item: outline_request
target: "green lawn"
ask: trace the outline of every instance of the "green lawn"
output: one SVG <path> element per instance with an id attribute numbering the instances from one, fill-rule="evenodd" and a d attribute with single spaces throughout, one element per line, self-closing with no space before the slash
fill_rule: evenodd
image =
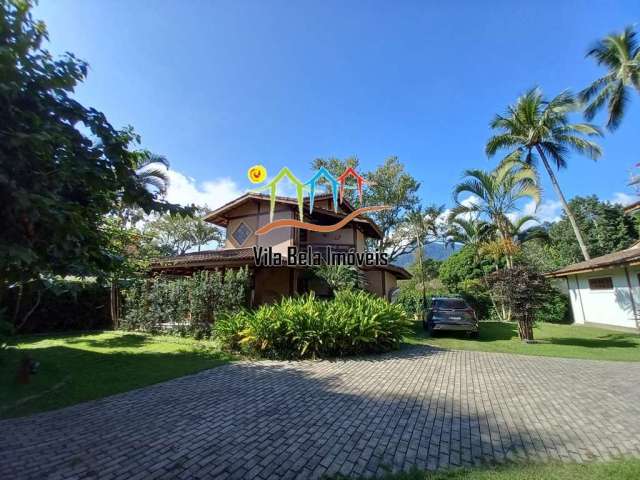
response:
<path id="1" fill-rule="evenodd" d="M 465 334 L 455 333 L 438 333 L 433 337 L 428 337 L 420 322 L 415 322 L 412 335 L 404 340 L 408 344 L 426 344 L 444 348 L 463 350 L 471 350 L 586 359 L 625 361 L 640 361 L 640 335 L 637 334 L 578 325 L 568 325 L 540 323 L 534 328 L 534 339 L 540 343 L 528 344 L 519 341 L 516 323 L 490 322 L 480 322 L 480 339 L 467 338 Z"/>
<path id="2" fill-rule="evenodd" d="M 634 480 L 640 478 L 640 460 L 633 460 L 629 459 L 605 463 L 573 464 L 511 464 L 504 466 L 489 467 L 474 469 L 459 469 L 434 473 L 417 471 L 399 474 L 389 474 L 381 478 L 385 480 L 518 480 L 572 480 L 576 479 L 585 480 Z M 343 478 L 337 475 L 336 480 Z"/>
<path id="3" fill-rule="evenodd" d="M 37 336 L 25 336 L 11 339 L 21 350 L 10 349 L 0 360 L 0 417 L 13 417 L 53 409 L 126 391 L 214 367 L 230 360 L 229 356 L 221 353 L 213 343 L 169 336 L 156 336 L 124 332 L 105 332 L 103 333 Z M 15 380 L 18 362 L 22 352 L 26 352 L 41 364 L 38 373 L 31 376 L 31 383 L 27 385 L 18 385 Z"/>

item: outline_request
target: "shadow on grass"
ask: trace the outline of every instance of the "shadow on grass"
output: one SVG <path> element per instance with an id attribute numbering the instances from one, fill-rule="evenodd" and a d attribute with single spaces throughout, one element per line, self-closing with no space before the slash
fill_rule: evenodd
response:
<path id="1" fill-rule="evenodd" d="M 548 343 L 560 345 L 585 347 L 590 348 L 608 348 L 612 347 L 619 348 L 637 348 L 640 346 L 626 335 L 622 334 L 610 334 L 595 338 L 587 338 L 565 337 L 558 338 L 554 337 L 545 339 Z"/>
<path id="2" fill-rule="evenodd" d="M 54 409 L 127 391 L 215 367 L 230 360 L 230 356 L 222 352 L 202 349 L 179 348 L 171 352 L 159 352 L 144 348 L 133 335 L 125 335 L 124 342 L 117 346 L 142 346 L 139 352 L 114 351 L 99 352 L 73 347 L 56 346 L 30 349 L 12 350 L 0 365 L 0 418 L 18 416 Z M 31 376 L 29 385 L 21 385 L 16 382 L 18 363 L 25 353 L 40 364 L 37 373 Z M 56 394 L 49 394 L 54 386 Z"/>
<path id="3" fill-rule="evenodd" d="M 518 337 L 518 332 L 515 324 L 499 322 L 480 322 L 479 327 L 479 338 L 471 339 L 475 342 L 490 342 L 500 340 L 510 340 Z M 419 321 L 413 323 L 412 329 L 413 337 L 419 339 L 442 338 L 470 339 L 466 332 L 454 331 L 440 331 L 434 332 L 435 336 L 430 336 L 423 327 L 421 322 Z"/>
<path id="4" fill-rule="evenodd" d="M 76 339 L 69 339 L 65 340 L 65 343 L 72 344 L 85 344 L 88 346 L 98 348 L 134 348 L 143 346 L 150 343 L 154 343 L 153 338 L 144 335 L 136 334 L 123 334 L 112 338 L 100 339 L 93 339 L 80 337 Z"/>

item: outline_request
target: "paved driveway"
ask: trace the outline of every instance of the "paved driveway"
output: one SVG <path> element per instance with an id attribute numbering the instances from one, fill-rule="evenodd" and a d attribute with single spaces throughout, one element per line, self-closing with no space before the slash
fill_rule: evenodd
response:
<path id="1" fill-rule="evenodd" d="M 618 363 L 439 350 L 417 347 L 383 356 L 345 361 L 236 363 L 131 392 L 43 414 L 0 422 L 0 478 L 259 478 L 310 478 L 338 472 L 348 475 L 371 475 L 383 473 L 383 468 L 435 468 L 511 458 L 583 460 L 629 454 L 640 455 L 640 364 Z"/>

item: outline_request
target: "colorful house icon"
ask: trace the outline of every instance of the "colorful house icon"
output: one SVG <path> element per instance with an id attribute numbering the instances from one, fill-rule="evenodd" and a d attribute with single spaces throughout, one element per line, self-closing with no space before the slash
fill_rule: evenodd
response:
<path id="1" fill-rule="evenodd" d="M 360 201 L 362 204 L 363 185 L 366 181 L 366 179 L 357 173 L 352 167 L 348 167 L 338 178 L 340 184 L 340 188 L 339 192 L 340 194 L 340 202 L 343 202 L 343 197 L 346 179 L 352 177 L 356 179 L 358 195 Z"/>
<path id="2" fill-rule="evenodd" d="M 310 213 L 313 213 L 314 200 L 316 183 L 322 178 L 326 179 L 330 184 L 333 200 L 333 206 L 335 213 L 337 211 L 339 184 L 338 180 L 324 167 L 321 167 L 312 178 L 304 184 L 309 187 Z"/>
<path id="3" fill-rule="evenodd" d="M 256 190 L 259 191 L 270 189 L 270 221 L 273 222 L 273 218 L 275 207 L 277 192 L 277 186 L 280 181 L 286 177 L 289 179 L 296 189 L 296 194 L 299 210 L 299 216 L 301 221 L 303 221 L 303 201 L 304 191 L 306 187 L 287 167 L 283 167 L 280 171 L 272 180 L 263 187 Z"/>

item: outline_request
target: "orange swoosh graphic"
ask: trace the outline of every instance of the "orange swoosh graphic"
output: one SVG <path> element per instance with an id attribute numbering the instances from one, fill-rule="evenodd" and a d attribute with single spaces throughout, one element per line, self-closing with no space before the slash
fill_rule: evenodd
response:
<path id="1" fill-rule="evenodd" d="M 281 219 L 270 223 L 262 227 L 256 231 L 256 235 L 261 235 L 266 234 L 273 230 L 281 228 L 290 227 L 298 228 L 316 232 L 326 233 L 333 232 L 340 229 L 356 217 L 364 213 L 389 209 L 393 207 L 387 206 L 370 206 L 368 207 L 362 207 L 357 209 L 338 222 L 332 225 L 318 225 L 291 219 Z"/>

